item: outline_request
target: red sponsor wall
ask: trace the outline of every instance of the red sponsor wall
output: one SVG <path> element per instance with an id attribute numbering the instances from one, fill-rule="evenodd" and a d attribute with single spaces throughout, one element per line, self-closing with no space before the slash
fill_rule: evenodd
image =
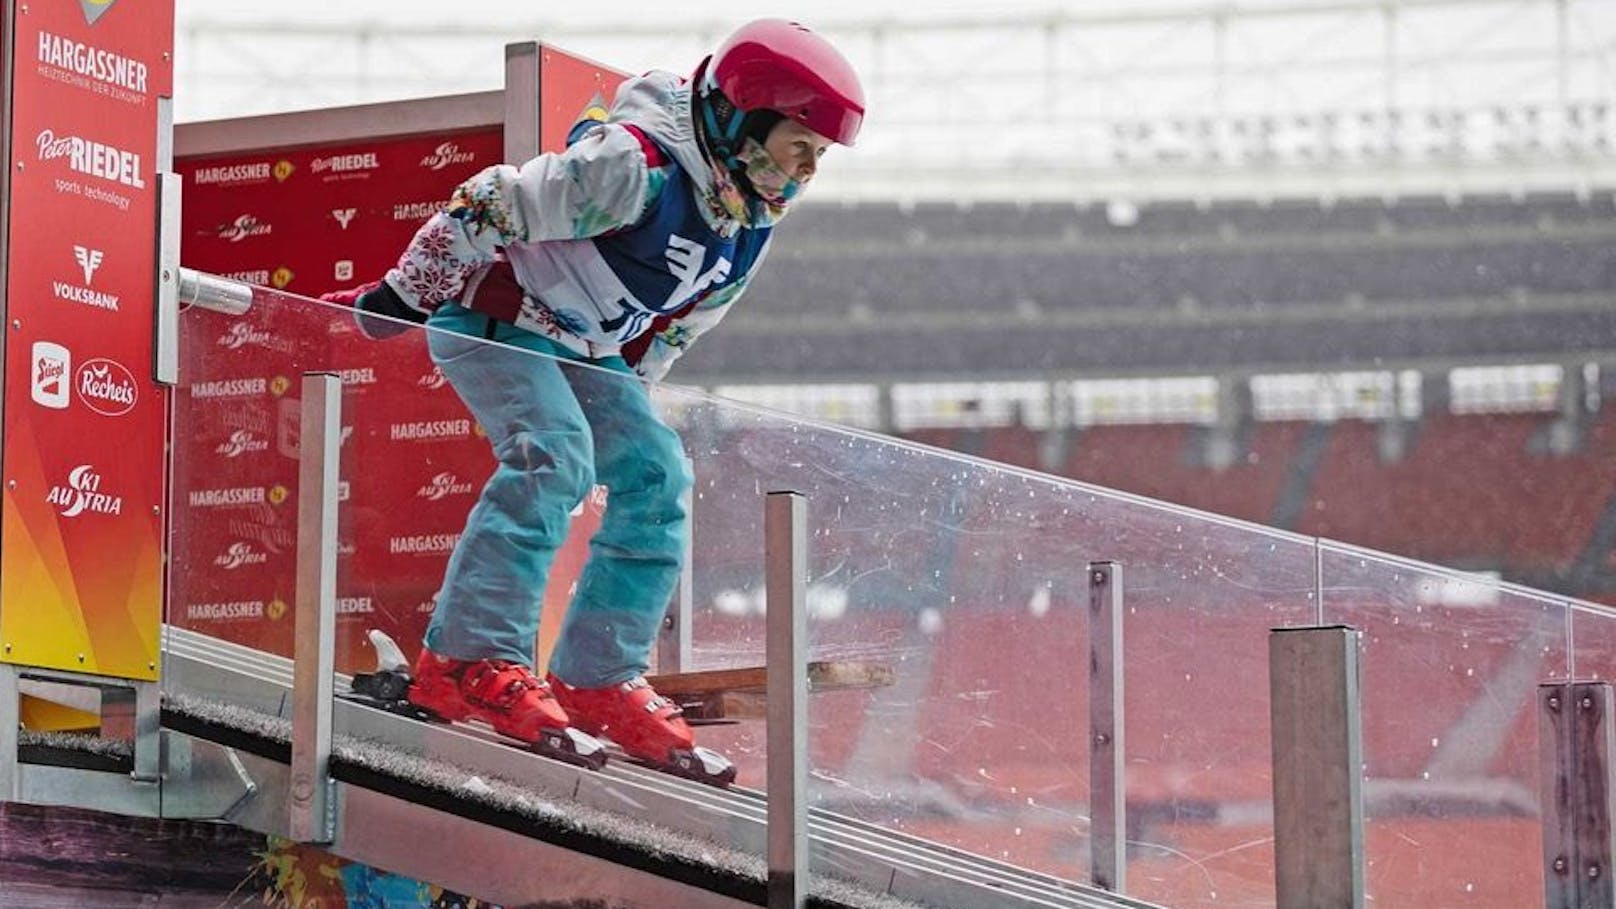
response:
<path id="1" fill-rule="evenodd" d="M 13 93 L 6 108 L 13 161 L 9 161 L 5 301 L 3 520 L 0 526 L 0 660 L 138 679 L 156 678 L 161 603 L 164 445 L 168 393 L 153 380 L 159 98 L 172 95 L 173 3 L 126 0 L 35 0 L 11 4 Z"/>
<path id="2" fill-rule="evenodd" d="M 378 342 L 362 338 L 348 314 L 288 298 L 261 300 L 245 318 L 198 312 L 186 314 L 176 457 L 178 517 L 170 621 L 266 650 L 290 653 L 295 573 L 298 385 L 303 369 L 335 369 L 345 385 L 339 523 L 338 586 L 339 670 L 365 670 L 374 659 L 364 641 L 368 628 L 383 629 L 413 655 L 427 623 L 447 559 L 493 463 L 487 440 L 428 356 L 421 331 Z M 457 183 L 502 158 L 503 130 L 491 126 L 444 134 L 396 136 L 294 148 L 271 148 L 179 159 L 175 168 L 186 179 L 182 257 L 184 265 L 307 297 L 377 279 L 395 262 L 420 223 L 445 204 Z M 605 502 L 598 494 L 581 510 L 548 589 L 540 652 L 546 655 Z M 588 64 L 589 79 L 544 84 L 545 148 L 560 148 L 569 124 L 581 116 L 604 82 L 622 77 Z M 546 67 L 571 58 L 546 49 Z"/>

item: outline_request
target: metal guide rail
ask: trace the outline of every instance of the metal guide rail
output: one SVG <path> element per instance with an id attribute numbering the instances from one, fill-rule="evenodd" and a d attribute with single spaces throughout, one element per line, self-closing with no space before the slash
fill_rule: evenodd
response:
<path id="1" fill-rule="evenodd" d="M 744 788 L 716 789 L 616 760 L 598 772 L 543 758 L 480 730 L 419 722 L 339 698 L 332 721 L 337 738 L 399 757 L 398 768 L 383 761 L 333 755 L 332 848 L 335 853 L 474 893 L 556 899 L 560 879 L 534 872 L 534 861 L 585 881 L 593 898 L 620 891 L 639 897 L 674 886 L 680 893 L 673 905 L 765 905 L 762 855 L 766 846 L 766 798 Z M 814 905 L 875 906 L 893 898 L 944 907 L 1066 907 L 1100 909 L 1151 905 L 1011 866 L 817 809 L 809 816 L 813 865 L 854 886 L 815 886 Z M 166 731 L 242 751 L 248 774 L 261 790 L 289 780 L 290 743 L 256 726 L 290 725 L 293 661 L 170 626 L 164 684 L 170 692 L 206 693 L 206 698 L 171 697 L 162 717 Z M 266 796 L 239 804 L 228 821 L 284 836 L 288 821 L 286 799 Z M 555 808 L 571 818 L 534 825 L 496 807 L 512 780 L 530 781 L 531 792 L 505 792 L 503 798 Z M 479 828 L 469 840 L 421 842 L 399 831 L 441 827 L 410 816 L 423 811 L 454 816 L 453 826 Z M 648 823 L 699 845 L 693 854 L 645 832 Z M 338 675 L 336 691 L 345 693 L 348 679 Z M 435 777 L 436 785 L 421 785 L 416 776 Z M 613 881 L 600 862 L 621 874 Z"/>

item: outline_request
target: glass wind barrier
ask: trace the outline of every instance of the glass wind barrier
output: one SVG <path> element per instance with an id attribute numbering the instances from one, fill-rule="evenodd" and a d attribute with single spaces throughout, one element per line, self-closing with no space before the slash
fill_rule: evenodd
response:
<path id="1" fill-rule="evenodd" d="M 810 659 L 827 682 L 810 700 L 811 789 L 816 807 L 1069 879 L 1087 881 L 1090 867 L 1089 562 L 1122 566 L 1128 894 L 1177 907 L 1274 906 L 1268 651 L 1269 629 L 1327 622 L 1362 628 L 1369 886 L 1378 906 L 1521 905 L 1542 880 L 1528 848 L 1539 830 L 1531 692 L 1536 683 L 1566 678 L 1572 625 L 1585 675 L 1615 650 L 1590 643 L 1613 630 L 1608 613 L 1582 605 L 1571 623 L 1565 604 L 1512 588 L 883 437 L 845 430 L 667 385 L 650 390 L 651 409 L 677 433 L 692 476 L 689 576 L 673 584 L 691 617 L 684 671 L 762 667 L 764 655 L 764 496 L 774 490 L 802 492 L 808 502 Z M 532 375 L 548 375 L 542 399 L 611 415 L 632 412 L 645 388 L 634 378 L 457 337 L 439 339 L 450 372 L 433 364 L 422 327 L 379 341 L 357 332 L 351 311 L 258 288 L 250 311 L 238 317 L 197 309 L 185 313 L 176 418 L 171 624 L 282 656 L 290 655 L 295 603 L 299 385 L 303 371 L 336 371 L 344 386 L 340 457 L 338 670 L 363 671 L 375 663 L 366 632 L 382 629 L 412 658 L 421 646 L 447 566 L 499 457 L 505 469 L 547 484 L 578 449 L 511 428 L 498 403 L 534 394 Z M 477 587 L 469 600 L 505 618 L 502 640 L 533 632 L 508 618 L 517 604 L 545 601 L 536 648 L 543 662 L 612 498 L 597 488 L 576 511 L 544 591 L 518 583 Z M 734 691 L 723 700 L 727 723 L 701 726 L 698 739 L 737 762 L 742 787 L 764 786 L 764 730 L 756 692 Z M 622 476 L 609 451 L 639 460 L 658 433 L 607 419 L 595 427 L 596 480 Z M 481 362 L 473 413 L 450 383 L 468 384 L 462 356 Z M 531 550 L 492 534 L 490 558 L 531 559 Z M 596 551 L 625 554 L 606 534 Z M 522 510 L 527 496 L 506 494 L 508 508 Z M 548 512 L 529 521 L 558 526 Z"/>
<path id="2" fill-rule="evenodd" d="M 1364 768 L 1366 891 L 1376 906 L 1415 907 L 1446 905 L 1513 907 L 1542 904 L 1544 892 L 1540 799 L 1542 777 L 1537 732 L 1537 685 L 1568 680 L 1568 607 L 1563 599 L 1340 544 L 1324 543 L 1321 555 L 1324 622 L 1354 627 L 1362 633 L 1360 664 Z"/>

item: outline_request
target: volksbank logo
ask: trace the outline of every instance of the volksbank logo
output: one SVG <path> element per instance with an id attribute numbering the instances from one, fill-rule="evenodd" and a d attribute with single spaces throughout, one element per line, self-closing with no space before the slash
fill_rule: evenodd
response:
<path id="1" fill-rule="evenodd" d="M 119 310 L 119 296 L 92 289 L 93 276 L 104 261 L 104 252 L 75 244 L 74 257 L 81 269 L 84 279 L 83 285 L 74 285 L 67 281 L 52 281 L 53 295 L 60 300 L 77 303 L 115 312 Z"/>
<path id="2" fill-rule="evenodd" d="M 435 171 L 441 170 L 449 166 L 474 162 L 476 157 L 474 152 L 462 152 L 454 142 L 444 142 L 437 146 L 432 153 L 424 157 L 421 162 L 421 166 Z"/>
<path id="3" fill-rule="evenodd" d="M 62 517 L 74 518 L 86 513 L 108 515 L 121 515 L 122 497 L 102 491 L 103 478 L 90 463 L 75 467 L 70 471 L 66 484 L 53 486 L 47 496 L 47 503 L 57 506 Z"/>
<path id="4" fill-rule="evenodd" d="M 347 230 L 357 213 L 357 208 L 344 208 L 342 209 L 332 209 L 331 214 L 343 230 Z"/>
<path id="5" fill-rule="evenodd" d="M 100 266 L 104 258 L 104 252 L 100 250 L 93 250 L 83 246 L 74 245 L 76 260 L 83 270 L 85 285 L 93 284 L 93 275 Z"/>
<path id="6" fill-rule="evenodd" d="M 93 26 L 111 7 L 118 0 L 80 0 L 80 6 L 87 23 Z"/>

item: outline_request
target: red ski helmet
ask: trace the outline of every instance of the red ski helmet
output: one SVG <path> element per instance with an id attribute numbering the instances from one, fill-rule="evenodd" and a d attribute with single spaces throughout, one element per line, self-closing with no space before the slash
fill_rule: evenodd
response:
<path id="1" fill-rule="evenodd" d="M 850 63 L 828 41 L 800 24 L 782 19 L 759 19 L 740 27 L 721 44 L 708 65 L 718 89 L 741 111 L 772 110 L 799 122 L 832 141 L 847 146 L 853 145 L 864 117 L 865 101 L 862 86 Z"/>

